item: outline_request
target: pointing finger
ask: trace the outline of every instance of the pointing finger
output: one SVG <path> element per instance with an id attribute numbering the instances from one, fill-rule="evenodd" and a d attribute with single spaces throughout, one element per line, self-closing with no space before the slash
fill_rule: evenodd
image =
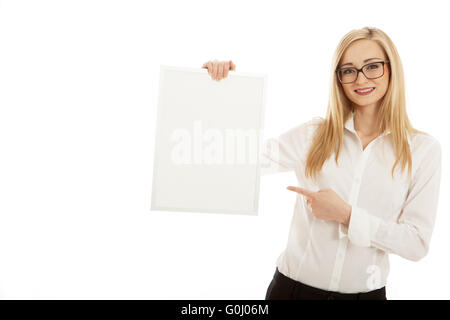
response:
<path id="1" fill-rule="evenodd" d="M 314 192 L 311 191 L 303 188 L 291 186 L 288 186 L 287 189 L 301 194 L 312 198 L 314 196 Z"/>

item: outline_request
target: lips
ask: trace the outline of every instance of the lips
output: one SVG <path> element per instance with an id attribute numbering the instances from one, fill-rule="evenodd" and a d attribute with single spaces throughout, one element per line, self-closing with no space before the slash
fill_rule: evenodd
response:
<path id="1" fill-rule="evenodd" d="M 371 88 L 375 89 L 375 87 L 367 87 L 363 88 L 359 88 L 353 91 L 357 92 L 357 90 L 362 90 L 373 89 Z"/>
<path id="2" fill-rule="evenodd" d="M 363 92 L 355 90 L 355 93 L 360 96 L 367 96 L 371 94 L 373 91 L 374 93 L 375 87 L 370 88 L 370 87 L 366 90 L 369 90 L 364 92 L 365 91 L 361 91 Z"/>

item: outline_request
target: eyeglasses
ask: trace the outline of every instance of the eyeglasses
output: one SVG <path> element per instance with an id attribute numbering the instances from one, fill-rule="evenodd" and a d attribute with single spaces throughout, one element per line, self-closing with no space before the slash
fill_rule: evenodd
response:
<path id="1" fill-rule="evenodd" d="M 367 64 L 363 66 L 359 69 L 351 67 L 347 68 L 338 68 L 336 71 L 339 81 L 343 84 L 351 83 L 356 81 L 359 72 L 362 72 L 367 79 L 374 79 L 382 77 L 384 74 L 384 64 L 390 61 L 381 61 L 379 62 L 374 62 Z"/>

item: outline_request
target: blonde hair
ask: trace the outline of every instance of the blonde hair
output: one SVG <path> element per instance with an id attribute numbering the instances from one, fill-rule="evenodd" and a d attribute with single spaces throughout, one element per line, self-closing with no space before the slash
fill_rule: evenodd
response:
<path id="1" fill-rule="evenodd" d="M 358 40 L 365 39 L 376 41 L 383 49 L 389 63 L 389 84 L 385 95 L 381 101 L 377 118 L 380 134 L 390 130 L 394 148 L 396 153 L 396 160 L 392 168 L 392 175 L 394 179 L 394 170 L 397 164 L 401 163 L 403 171 L 408 164 L 408 177 L 411 178 L 412 159 L 407 134 L 412 135 L 418 133 L 428 134 L 412 127 L 406 112 L 404 73 L 400 57 L 394 44 L 387 34 L 379 29 L 371 27 L 365 27 L 360 29 L 352 30 L 341 39 L 334 53 L 332 61 L 330 91 L 326 118 L 318 126 L 306 159 L 305 176 L 316 180 L 318 174 L 321 170 L 324 162 L 336 151 L 335 161 L 337 165 L 341 147 L 343 143 L 344 125 L 353 110 L 352 104 L 345 94 L 335 72 L 345 51 L 349 45 Z"/>

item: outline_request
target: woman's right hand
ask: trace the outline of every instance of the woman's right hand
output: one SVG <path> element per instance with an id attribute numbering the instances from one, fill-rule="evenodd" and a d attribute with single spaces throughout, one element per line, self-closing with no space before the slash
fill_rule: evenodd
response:
<path id="1" fill-rule="evenodd" d="M 234 71 L 236 67 L 234 63 L 231 60 L 227 61 L 219 61 L 216 59 L 217 60 L 205 62 L 202 67 L 203 68 L 207 68 L 208 70 L 209 75 L 210 73 L 212 79 L 215 80 L 219 81 L 222 79 L 227 77 L 228 75 L 229 70 L 230 70 Z"/>

